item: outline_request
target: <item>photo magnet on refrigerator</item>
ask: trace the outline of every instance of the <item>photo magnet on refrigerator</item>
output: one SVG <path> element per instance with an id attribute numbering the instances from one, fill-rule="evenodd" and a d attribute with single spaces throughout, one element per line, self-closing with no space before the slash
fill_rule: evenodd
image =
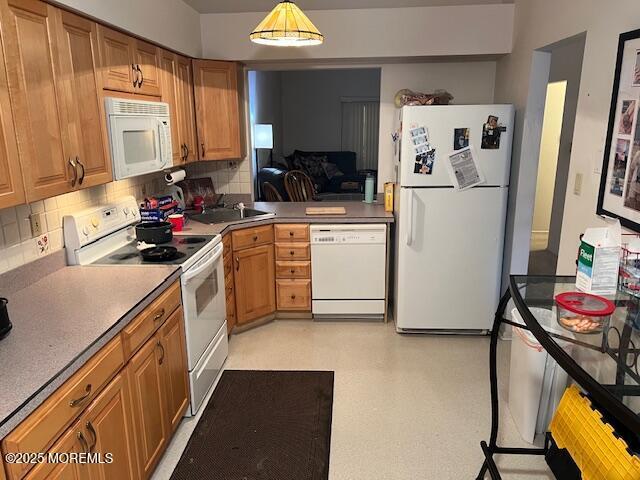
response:
<path id="1" fill-rule="evenodd" d="M 414 173 L 419 174 L 432 175 L 435 159 L 435 152 L 436 152 L 435 148 L 424 152 L 417 154 L 415 158 Z"/>
<path id="2" fill-rule="evenodd" d="M 454 136 L 453 147 L 454 151 L 464 148 L 469 146 L 469 141 L 470 135 L 469 128 L 454 128 Z"/>
<path id="3" fill-rule="evenodd" d="M 494 115 L 489 115 L 486 123 L 483 124 L 481 145 L 481 149 L 500 149 L 500 140 L 501 132 L 506 132 L 506 127 L 500 124 L 499 123 L 499 117 Z"/>

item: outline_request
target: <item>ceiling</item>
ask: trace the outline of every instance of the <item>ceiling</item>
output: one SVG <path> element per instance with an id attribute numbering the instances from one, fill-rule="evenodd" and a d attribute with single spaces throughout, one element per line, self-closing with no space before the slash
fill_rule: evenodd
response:
<path id="1" fill-rule="evenodd" d="M 513 0 L 296 0 L 296 4 L 304 10 L 320 10 L 345 9 L 400 7 L 433 6 L 472 5 L 506 3 L 513 3 Z M 270 11 L 276 4 L 278 0 L 182 0 L 201 13 L 225 13 L 248 12 L 263 12 Z"/>

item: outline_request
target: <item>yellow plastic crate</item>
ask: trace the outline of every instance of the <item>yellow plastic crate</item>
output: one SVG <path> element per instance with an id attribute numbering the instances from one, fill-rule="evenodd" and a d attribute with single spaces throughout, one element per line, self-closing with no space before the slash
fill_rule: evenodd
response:
<path id="1" fill-rule="evenodd" d="M 582 396 L 577 386 L 573 385 L 566 390 L 550 425 L 550 431 L 559 448 L 566 448 L 582 473 L 583 480 L 640 480 L 640 459 L 635 455 L 631 454 L 625 441 L 615 436 L 613 428 L 602 420 L 602 415 L 592 405 L 588 398 Z"/>

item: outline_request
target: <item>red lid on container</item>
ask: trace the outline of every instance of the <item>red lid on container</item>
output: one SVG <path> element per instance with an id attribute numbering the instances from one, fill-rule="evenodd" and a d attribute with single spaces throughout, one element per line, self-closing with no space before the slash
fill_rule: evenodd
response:
<path id="1" fill-rule="evenodd" d="M 615 306 L 613 302 L 605 298 L 598 296 L 582 292 L 567 292 L 556 295 L 555 299 L 559 306 L 571 312 L 582 315 L 593 316 L 607 316 L 612 314 L 615 310 Z"/>

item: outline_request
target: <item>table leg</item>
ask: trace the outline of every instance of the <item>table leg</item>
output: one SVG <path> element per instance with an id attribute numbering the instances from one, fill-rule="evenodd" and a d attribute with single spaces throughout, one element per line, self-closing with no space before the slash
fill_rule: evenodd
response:
<path id="1" fill-rule="evenodd" d="M 484 451 L 492 455 L 496 450 L 499 418 L 499 405 L 497 375 L 497 345 L 500 327 L 508 301 L 511 299 L 511 294 L 508 288 L 500 300 L 495 316 L 490 337 L 490 383 L 491 405 L 491 432 L 488 447 L 481 445 Z M 476 480 L 483 480 L 489 466 L 488 460 L 485 459 Z"/>

